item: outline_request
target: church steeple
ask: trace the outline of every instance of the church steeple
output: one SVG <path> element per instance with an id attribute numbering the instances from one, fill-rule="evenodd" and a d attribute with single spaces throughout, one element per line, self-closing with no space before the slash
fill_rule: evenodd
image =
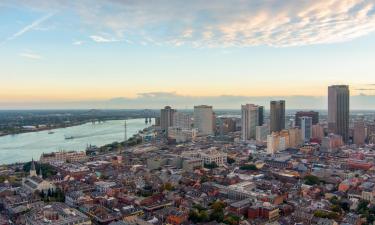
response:
<path id="1" fill-rule="evenodd" d="M 34 160 L 32 159 L 30 171 L 30 177 L 37 176 L 35 164 Z"/>
<path id="2" fill-rule="evenodd" d="M 40 165 L 39 170 L 39 177 L 43 179 L 42 168 Z"/>

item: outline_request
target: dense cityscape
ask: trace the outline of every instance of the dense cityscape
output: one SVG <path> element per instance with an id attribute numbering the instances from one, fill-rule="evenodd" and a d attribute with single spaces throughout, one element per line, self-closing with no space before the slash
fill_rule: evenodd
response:
<path id="1" fill-rule="evenodd" d="M 90 0 L 0 0 L 0 225 L 375 225 L 375 0 Z"/>
<path id="2" fill-rule="evenodd" d="M 136 224 L 145 225 L 174 224 L 333 224 L 372 224 L 375 220 L 375 179 L 374 175 L 375 139 L 375 114 L 371 112 L 352 115 L 349 110 L 349 86 L 343 85 L 328 86 L 328 115 L 320 116 L 318 111 L 297 111 L 293 116 L 286 113 L 287 102 L 283 100 L 271 101 L 268 114 L 264 106 L 249 104 L 241 105 L 241 115 L 216 115 L 212 106 L 204 105 L 195 106 L 192 113 L 167 106 L 160 110 L 151 126 L 128 138 L 125 122 L 124 133 L 125 141 L 98 147 L 90 146 L 84 151 L 61 151 L 42 154 L 39 159 L 33 159 L 29 162 L 4 165 L 0 167 L 0 224 L 24 224 L 31 225 L 54 224 L 68 225 L 75 224 L 102 224 L 119 225 Z"/>

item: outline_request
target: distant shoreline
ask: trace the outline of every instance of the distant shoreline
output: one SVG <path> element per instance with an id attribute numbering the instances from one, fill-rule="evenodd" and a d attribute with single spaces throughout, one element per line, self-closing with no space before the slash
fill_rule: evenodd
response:
<path id="1" fill-rule="evenodd" d="M 135 118 L 128 118 L 129 122 L 130 129 L 128 132 L 129 138 L 135 135 L 139 134 L 139 132 L 145 129 L 149 129 L 154 125 L 152 124 L 145 125 L 143 122 L 143 119 Z M 6 165 L 21 164 L 27 162 L 31 160 L 31 155 L 30 160 L 26 157 L 12 157 L 13 153 L 10 152 L 6 155 L 4 155 L 4 161 L 0 163 L 0 165 Z M 51 148 L 51 146 L 59 146 L 59 144 L 50 144 L 45 148 L 41 147 L 34 151 L 34 146 L 31 147 L 31 152 L 41 152 L 40 154 L 35 154 L 33 159 L 37 159 L 40 156 L 42 152 L 56 152 L 58 148 Z M 110 138 L 104 140 L 97 143 L 91 143 L 99 148 L 109 146 L 114 143 L 123 141 L 123 139 L 114 138 Z M 104 128 L 113 126 L 118 127 L 114 130 L 119 130 L 119 125 L 123 126 L 122 120 L 109 120 L 105 123 L 102 123 Z M 78 147 L 68 148 L 70 147 L 63 148 L 59 149 L 66 150 L 85 151 L 87 146 L 88 145 L 78 144 Z M 65 129 L 63 128 L 56 128 L 56 131 L 51 136 L 52 140 L 55 140 L 56 133 L 59 137 L 67 132 L 58 129 Z M 43 135 L 44 140 L 48 140 L 50 134 L 47 134 L 48 130 L 40 130 L 42 137 Z M 7 144 L 11 147 L 13 138 L 10 135 L 5 140 Z M 82 122 L 81 125 L 78 124 L 77 126 L 85 126 L 86 130 L 87 126 L 91 127 L 91 122 Z M 34 132 L 28 132 L 27 136 L 40 131 Z M 103 127 L 99 125 L 97 121 L 95 127 Z M 130 121 L 135 119 L 134 125 Z M 62 143 L 70 140 L 61 140 Z M 18 136 L 14 138 L 22 138 L 24 137 Z M 13 155 L 17 155 L 16 151 Z M 78 140 L 78 143 L 82 142 Z M 44 151 L 38 151 L 42 149 Z M 70 127 L 75 127 L 74 125 Z M 86 143 L 86 140 L 83 141 Z M 78 139 L 80 138 L 77 136 Z M 103 129 L 99 128 L 97 129 Z"/>

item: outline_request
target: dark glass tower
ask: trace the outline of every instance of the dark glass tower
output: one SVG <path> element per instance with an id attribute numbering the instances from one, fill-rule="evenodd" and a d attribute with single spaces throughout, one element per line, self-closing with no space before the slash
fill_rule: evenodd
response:
<path id="1" fill-rule="evenodd" d="M 349 137 L 349 94 L 350 94 L 348 85 L 334 85 L 328 87 L 328 124 L 329 132 L 341 135 L 345 143 L 348 143 Z"/>
<path id="2" fill-rule="evenodd" d="M 271 101 L 270 104 L 270 132 L 278 132 L 284 129 L 285 129 L 285 101 L 283 100 L 279 100 L 281 101 Z"/>
<path id="3" fill-rule="evenodd" d="M 264 123 L 264 108 L 263 106 L 259 106 L 258 109 L 258 126 L 262 126 Z"/>

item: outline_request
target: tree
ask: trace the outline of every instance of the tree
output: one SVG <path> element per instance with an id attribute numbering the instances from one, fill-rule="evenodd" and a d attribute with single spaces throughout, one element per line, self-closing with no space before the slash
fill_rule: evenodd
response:
<path id="1" fill-rule="evenodd" d="M 223 222 L 224 218 L 224 213 L 225 203 L 219 200 L 214 202 L 211 205 L 211 209 L 213 210 L 211 214 L 210 215 L 210 219 L 211 221 L 214 220 L 217 222 Z"/>
<path id="2" fill-rule="evenodd" d="M 368 211 L 368 207 L 367 206 L 369 205 L 369 201 L 365 200 L 360 200 L 357 207 L 357 213 L 362 214 L 363 214 Z"/>
<path id="3" fill-rule="evenodd" d="M 235 159 L 228 157 L 227 158 L 227 163 L 229 164 L 233 164 L 235 161 Z"/>
<path id="4" fill-rule="evenodd" d="M 193 222 L 194 223 L 205 222 L 209 221 L 209 217 L 206 209 L 200 205 L 193 205 L 193 206 L 189 213 L 189 220 Z"/>
<path id="5" fill-rule="evenodd" d="M 57 174 L 57 173 L 56 169 L 52 166 L 48 164 L 42 164 L 35 162 L 34 161 L 35 165 L 36 171 L 39 172 L 41 168 L 42 172 L 43 179 L 44 178 L 48 178 Z M 29 172 L 31 168 L 31 162 L 28 162 L 23 165 L 23 171 L 25 172 Z"/>
<path id="6" fill-rule="evenodd" d="M 240 219 L 239 217 L 235 215 L 230 214 L 226 216 L 223 222 L 230 225 L 235 225 L 239 224 Z"/>
<path id="7" fill-rule="evenodd" d="M 205 162 L 204 167 L 208 169 L 213 169 L 218 167 L 218 165 L 214 162 L 207 164 Z"/>
<path id="8" fill-rule="evenodd" d="M 317 177 L 312 175 L 308 175 L 304 177 L 305 183 L 305 184 L 310 185 L 316 185 L 320 184 L 320 179 Z"/>
<path id="9" fill-rule="evenodd" d="M 170 183 L 168 182 L 164 184 L 163 187 L 164 190 L 171 191 L 174 189 L 173 185 Z"/>
<path id="10" fill-rule="evenodd" d="M 225 203 L 222 201 L 218 200 L 216 201 L 211 204 L 211 208 L 216 211 L 221 210 L 223 210 L 225 207 Z"/>
<path id="11" fill-rule="evenodd" d="M 222 210 L 217 210 L 219 211 L 214 210 L 210 215 L 210 220 L 212 221 L 214 220 L 219 223 L 222 222 L 223 222 L 224 218 L 224 211 Z"/>
<path id="12" fill-rule="evenodd" d="M 253 164 L 247 164 L 249 165 L 244 165 L 240 167 L 241 170 L 254 171 L 258 170 L 256 166 Z"/>

